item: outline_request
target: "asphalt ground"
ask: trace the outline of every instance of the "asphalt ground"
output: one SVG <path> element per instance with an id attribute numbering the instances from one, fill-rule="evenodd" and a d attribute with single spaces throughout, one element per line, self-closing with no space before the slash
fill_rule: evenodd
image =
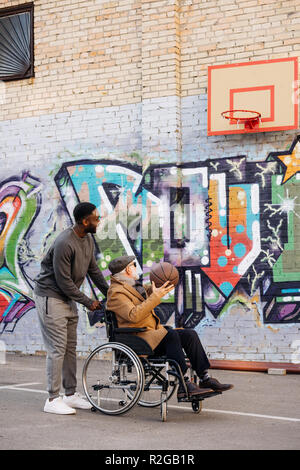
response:
<path id="1" fill-rule="evenodd" d="M 62 416 L 42 412 L 47 395 L 46 389 L 45 356 L 22 356 L 8 352 L 5 365 L 0 365 L 0 450 L 106 450 L 108 455 L 117 450 L 213 450 L 300 450 L 300 374 L 272 375 L 265 373 L 211 370 L 211 375 L 223 382 L 234 384 L 234 388 L 220 395 L 204 400 L 202 412 L 197 414 L 192 411 L 190 404 L 178 404 L 174 396 L 168 403 L 168 411 L 167 422 L 161 422 L 159 408 L 150 409 L 136 406 L 127 413 L 115 417 L 78 409 L 76 415 Z M 82 392 L 81 374 L 84 360 L 78 358 L 78 391 Z"/>

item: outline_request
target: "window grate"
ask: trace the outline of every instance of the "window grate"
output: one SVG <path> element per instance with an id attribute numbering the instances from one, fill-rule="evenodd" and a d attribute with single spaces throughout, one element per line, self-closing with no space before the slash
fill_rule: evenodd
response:
<path id="1" fill-rule="evenodd" d="M 8 80 L 26 78 L 33 76 L 33 24 L 32 5 L 30 4 L 30 11 L 24 11 L 24 6 L 22 11 L 18 12 L 17 9 L 9 14 L 7 10 L 0 10 L 0 80 Z"/>

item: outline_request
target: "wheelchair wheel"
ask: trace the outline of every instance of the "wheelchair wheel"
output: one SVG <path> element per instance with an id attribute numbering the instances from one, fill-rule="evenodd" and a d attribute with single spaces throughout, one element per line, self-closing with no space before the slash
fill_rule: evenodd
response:
<path id="1" fill-rule="evenodd" d="M 144 370 L 138 357 L 132 349 L 120 343 L 107 343 L 96 348 L 88 357 L 84 365 L 82 378 L 84 391 L 88 400 L 95 409 L 107 414 L 114 415 L 122 414 L 130 410 L 139 399 L 144 387 Z"/>
<path id="2" fill-rule="evenodd" d="M 202 400 L 197 400 L 199 401 L 192 401 L 192 408 L 194 412 L 194 413 L 198 414 L 202 411 L 202 407 L 203 405 Z"/>
<path id="3" fill-rule="evenodd" d="M 166 422 L 167 420 L 167 402 L 166 400 L 162 400 L 161 405 L 160 411 L 161 417 L 162 422 Z"/>

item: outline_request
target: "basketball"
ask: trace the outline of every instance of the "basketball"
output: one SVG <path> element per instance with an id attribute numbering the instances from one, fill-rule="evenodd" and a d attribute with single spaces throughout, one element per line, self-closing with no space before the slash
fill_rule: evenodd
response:
<path id="1" fill-rule="evenodd" d="M 178 284 L 179 280 L 179 273 L 176 267 L 171 264 L 167 262 L 161 262 L 157 264 L 151 269 L 150 275 L 150 279 L 151 283 L 154 282 L 155 286 L 158 288 L 162 286 L 165 282 L 169 281 L 175 286 Z"/>

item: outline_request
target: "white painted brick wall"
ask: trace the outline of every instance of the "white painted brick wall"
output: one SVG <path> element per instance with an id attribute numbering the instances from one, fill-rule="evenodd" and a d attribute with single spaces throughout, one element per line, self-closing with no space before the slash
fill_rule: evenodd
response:
<path id="1" fill-rule="evenodd" d="M 143 160 L 143 164 L 152 163 L 168 163 L 182 160 L 188 162 L 245 154 L 251 159 L 264 160 L 268 152 L 285 148 L 291 141 L 292 132 L 278 133 L 270 133 L 263 135 L 214 137 L 208 138 L 206 134 L 206 100 L 204 95 L 179 99 L 174 97 L 147 100 L 142 104 L 129 105 L 52 114 L 11 121 L 1 121 L 0 126 L 0 152 L 2 159 L 2 175 L 3 179 L 27 170 L 40 177 L 43 183 L 43 210 L 40 220 L 47 217 L 53 206 L 54 183 L 50 172 L 57 171 L 63 162 L 78 158 L 110 158 L 131 161 L 137 161 L 129 156 L 131 152 L 137 152 Z M 232 309 L 220 319 L 202 323 L 197 330 L 211 359 L 275 361 L 291 362 L 291 343 L 299 337 L 300 330 L 298 324 L 279 325 L 272 329 L 260 319 L 260 327 L 257 323 L 257 314 L 250 311 Z M 16 326 L 14 333 L 4 332 L 1 338 L 7 344 L 7 349 L 27 353 L 43 350 L 42 340 L 34 309 L 25 315 Z M 102 332 L 87 329 L 86 317 L 82 315 L 79 326 L 78 345 L 78 352 L 85 354 L 99 343 Z M 182 126 L 182 156 L 178 145 L 179 139 L 176 132 L 178 123 Z"/>

